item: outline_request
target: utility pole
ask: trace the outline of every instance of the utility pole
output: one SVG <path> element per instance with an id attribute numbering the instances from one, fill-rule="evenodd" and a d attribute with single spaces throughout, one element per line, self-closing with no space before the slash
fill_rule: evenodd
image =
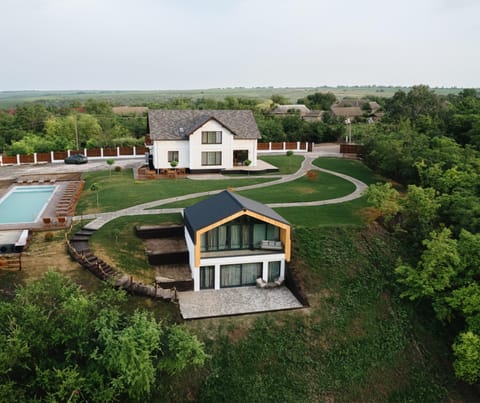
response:
<path id="1" fill-rule="evenodd" d="M 74 116 L 74 120 L 75 134 L 76 146 L 76 150 L 79 150 L 79 141 L 78 130 L 77 119 L 77 115 L 75 112 Z"/>

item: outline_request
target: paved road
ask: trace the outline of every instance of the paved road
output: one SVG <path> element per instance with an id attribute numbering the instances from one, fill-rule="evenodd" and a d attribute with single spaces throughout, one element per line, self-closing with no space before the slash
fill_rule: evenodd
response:
<path id="1" fill-rule="evenodd" d="M 333 199 L 309 202 L 281 203 L 267 204 L 271 207 L 293 207 L 314 206 L 340 203 L 350 201 L 360 197 L 368 185 L 350 176 L 317 167 L 311 163 L 318 157 L 329 156 L 335 153 L 328 151 L 328 154 L 321 151 L 317 151 L 305 154 L 305 158 L 299 170 L 293 174 L 283 176 L 276 180 L 270 182 L 235 188 L 240 191 L 266 187 L 289 182 L 297 179 L 305 175 L 309 169 L 313 169 L 328 173 L 349 181 L 355 185 L 355 191 L 348 195 L 338 198 Z M 98 229 L 108 222 L 118 217 L 129 215 L 162 214 L 169 213 L 181 213 L 184 208 L 171 208 L 167 209 L 153 208 L 166 204 L 219 193 L 224 190 L 215 190 L 213 191 L 195 193 L 141 204 L 113 212 L 78 216 L 74 217 L 74 220 L 89 219 L 93 220 L 85 227 L 93 229 Z M 336 154 L 337 158 L 340 155 Z"/>
<path id="2" fill-rule="evenodd" d="M 91 160 L 86 164 L 73 165 L 75 164 L 67 165 L 63 163 L 27 164 L 17 165 L 11 165 L 0 167 L 0 180 L 16 180 L 19 176 L 28 175 L 69 173 L 78 172 L 83 172 L 100 170 L 104 170 L 109 167 L 106 163 L 106 159 L 102 160 Z M 133 158 L 119 159 L 115 159 L 115 163 L 113 167 L 118 166 L 125 168 L 131 168 L 136 167 L 144 163 L 144 159 L 140 158 L 132 159 Z"/>

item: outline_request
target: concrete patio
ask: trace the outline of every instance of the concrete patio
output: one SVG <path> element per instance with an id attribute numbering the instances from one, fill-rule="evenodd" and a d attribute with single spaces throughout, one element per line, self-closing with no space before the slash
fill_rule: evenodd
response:
<path id="1" fill-rule="evenodd" d="M 302 305 L 291 292 L 287 287 L 283 286 L 278 288 L 262 289 L 253 286 L 249 287 L 227 288 L 217 290 L 205 290 L 196 292 L 192 291 L 178 293 L 181 314 L 184 319 L 195 319 L 235 315 L 273 311 L 295 309 L 302 308 Z"/>

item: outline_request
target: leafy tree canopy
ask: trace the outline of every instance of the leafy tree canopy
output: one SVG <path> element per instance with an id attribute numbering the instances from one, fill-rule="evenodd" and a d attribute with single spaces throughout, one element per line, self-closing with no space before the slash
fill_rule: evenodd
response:
<path id="1" fill-rule="evenodd" d="M 158 322 L 146 311 L 136 311 L 132 314 L 124 314 L 121 308 L 125 303 L 126 295 L 109 287 L 97 294 L 89 294 L 58 273 L 48 272 L 44 277 L 19 289 L 13 301 L 0 303 L 0 369 L 0 401 L 90 401 L 103 402 L 126 401 L 141 401 L 151 396 L 157 382 L 161 382 L 162 374 L 175 374 L 190 365 L 202 365 L 206 358 L 202 344 L 184 328 L 180 326 L 168 327 Z"/>

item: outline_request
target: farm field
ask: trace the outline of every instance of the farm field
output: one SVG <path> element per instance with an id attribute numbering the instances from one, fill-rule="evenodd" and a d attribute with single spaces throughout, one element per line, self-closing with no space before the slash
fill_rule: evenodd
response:
<path id="1" fill-rule="evenodd" d="M 41 102 L 62 105 L 75 101 L 83 102 L 89 99 L 108 101 L 116 105 L 139 105 L 149 103 L 164 102 L 173 98 L 183 97 L 196 99 L 201 98 L 209 98 L 217 100 L 221 100 L 228 96 L 251 98 L 261 100 L 268 99 L 275 94 L 285 96 L 290 102 L 295 103 L 298 99 L 315 92 L 331 92 L 340 98 L 347 97 L 360 97 L 371 95 L 390 97 L 400 89 L 407 91 L 408 87 L 358 86 L 354 87 L 342 86 L 331 87 L 326 86 L 322 87 L 290 87 L 284 88 L 264 87 L 246 88 L 242 87 L 181 90 L 121 91 L 13 91 L 0 91 L 0 109 L 13 108 L 21 103 L 30 102 Z M 457 94 L 461 89 L 455 88 L 433 88 L 438 93 L 444 95 L 452 93 Z"/>

